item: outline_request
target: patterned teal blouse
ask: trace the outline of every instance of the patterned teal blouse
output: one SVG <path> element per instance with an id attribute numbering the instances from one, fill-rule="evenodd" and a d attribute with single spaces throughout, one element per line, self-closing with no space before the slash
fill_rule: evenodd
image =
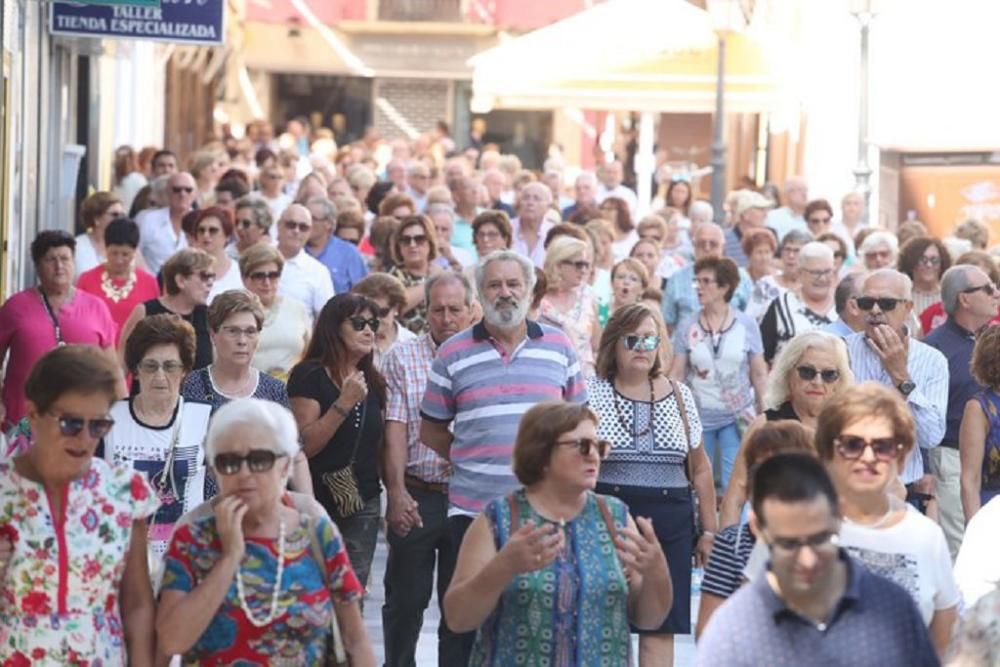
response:
<path id="1" fill-rule="evenodd" d="M 630 664 L 630 639 L 627 612 L 628 586 L 613 543 L 594 494 L 590 493 L 582 512 L 565 526 L 566 546 L 554 562 L 543 569 L 516 576 L 503 592 L 495 610 L 478 631 L 470 667 L 522 665 L 528 666 L 575 667 Z M 511 510 L 506 496 L 488 504 L 484 512 L 491 525 L 498 551 L 522 524 L 531 518 L 539 525 L 548 521 L 535 512 L 521 489 L 514 493 L 519 515 L 518 526 L 511 526 Z M 618 498 L 603 495 L 618 530 L 627 524 L 627 508 Z"/>

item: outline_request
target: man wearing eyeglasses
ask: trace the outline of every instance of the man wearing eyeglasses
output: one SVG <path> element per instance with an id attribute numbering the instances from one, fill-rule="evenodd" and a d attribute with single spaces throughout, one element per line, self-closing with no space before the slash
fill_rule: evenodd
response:
<path id="1" fill-rule="evenodd" d="M 922 511 L 933 498 L 933 479 L 925 471 L 924 457 L 926 452 L 938 446 L 945 434 L 949 369 L 945 357 L 936 349 L 911 337 L 907 326 L 912 310 L 912 281 L 906 276 L 892 268 L 874 270 L 864 281 L 861 294 L 855 301 L 865 318 L 865 329 L 846 338 L 851 367 L 857 382 L 874 381 L 896 388 L 905 399 L 915 421 L 919 448 L 912 451 L 900 473 L 900 480 L 907 485 L 908 499 Z"/>
<path id="2" fill-rule="evenodd" d="M 827 665 L 903 665 L 918 667 L 940 665 L 925 624 L 909 593 L 898 585 L 869 571 L 839 546 L 840 514 L 836 490 L 822 464 L 810 455 L 779 454 L 761 464 L 753 477 L 751 529 L 769 553 L 768 571 L 739 590 L 715 612 L 699 642 L 696 665 L 708 667 Z"/>
<path id="3" fill-rule="evenodd" d="M 930 452 L 930 469 L 935 481 L 941 523 L 953 559 L 957 556 L 965 528 L 960 481 L 959 432 L 966 404 L 976 393 L 984 388 L 971 376 L 970 367 L 977 332 L 996 317 L 999 293 L 987 274 L 979 268 L 971 265 L 959 265 L 949 268 L 941 278 L 941 291 L 943 307 L 948 316 L 946 322 L 932 331 L 924 340 L 926 344 L 940 351 L 947 360 L 949 371 L 948 398 L 945 435 L 939 446 Z"/>
<path id="4" fill-rule="evenodd" d="M 335 294 L 330 271 L 320 262 L 305 252 L 305 245 L 311 234 L 313 223 L 309 209 L 299 204 L 292 204 L 286 208 L 278 222 L 277 247 L 285 261 L 278 292 L 281 296 L 295 299 L 305 305 L 313 322 L 325 304 Z"/>
<path id="5" fill-rule="evenodd" d="M 335 292 L 340 293 L 349 292 L 353 286 L 369 274 L 367 264 L 355 245 L 342 240 L 336 236 L 336 208 L 332 201 L 324 197 L 313 197 L 305 204 L 312 217 L 313 229 L 306 246 L 306 251 L 324 265 L 330 272 Z"/>
<path id="6" fill-rule="evenodd" d="M 139 249 L 151 274 L 158 274 L 163 263 L 177 251 L 187 247 L 187 238 L 182 232 L 182 218 L 192 210 L 196 197 L 196 182 L 188 172 L 179 172 L 170 175 L 167 186 L 167 198 L 168 204 L 164 207 L 150 211 L 142 217 L 140 224 L 140 242 Z"/>

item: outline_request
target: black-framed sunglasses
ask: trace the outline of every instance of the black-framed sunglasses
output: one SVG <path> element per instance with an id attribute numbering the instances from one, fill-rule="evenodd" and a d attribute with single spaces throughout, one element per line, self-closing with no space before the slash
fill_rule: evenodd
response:
<path id="1" fill-rule="evenodd" d="M 599 458 L 604 459 L 608 455 L 611 446 L 609 441 L 605 440 L 596 440 L 588 438 L 582 438 L 573 440 L 559 440 L 554 443 L 561 446 L 576 447 L 580 454 L 585 457 L 589 456 L 592 450 L 596 450 Z"/>
<path id="2" fill-rule="evenodd" d="M 281 271 L 272 271 L 268 272 L 261 271 L 250 273 L 248 277 L 252 280 L 258 282 L 262 282 L 266 280 L 273 282 L 277 281 L 281 276 Z"/>
<path id="3" fill-rule="evenodd" d="M 354 316 L 348 319 L 353 329 L 358 332 L 362 332 L 367 325 L 373 333 L 377 333 L 380 326 L 380 321 L 377 317 L 367 318 L 359 316 Z"/>
<path id="4" fill-rule="evenodd" d="M 850 460 L 859 459 L 867 448 L 871 447 L 874 456 L 881 461 L 890 461 L 896 458 L 898 451 L 902 449 L 903 445 L 892 438 L 877 438 L 869 440 L 860 436 L 847 435 L 835 438 L 834 443 L 838 451 L 843 458 Z"/>
<path id="5" fill-rule="evenodd" d="M 838 369 L 823 369 L 821 370 L 809 365 L 801 365 L 796 368 L 798 375 L 803 381 L 810 382 L 818 375 L 825 384 L 831 384 L 835 382 L 839 379 L 840 375 Z"/>
<path id="6" fill-rule="evenodd" d="M 95 439 L 99 439 L 103 437 L 110 431 L 114 424 L 114 420 L 106 417 L 104 418 L 88 419 L 66 415 L 61 415 L 51 414 L 57 421 L 61 435 L 68 437 L 77 437 L 86 427 L 90 436 Z"/>
<path id="7" fill-rule="evenodd" d="M 884 297 L 879 298 L 873 297 L 868 297 L 862 296 L 855 299 L 858 308 L 864 311 L 870 311 L 877 304 L 882 312 L 892 312 L 900 304 L 904 304 L 909 300 L 900 298 Z"/>
<path id="8" fill-rule="evenodd" d="M 412 245 L 421 246 L 428 242 L 428 237 L 422 234 L 420 235 L 399 235 L 399 244 L 402 246 L 408 246 Z"/>
<path id="9" fill-rule="evenodd" d="M 962 290 L 962 293 L 966 294 L 970 294 L 980 290 L 985 292 L 989 296 L 994 296 L 997 290 L 996 286 L 991 282 L 990 282 L 974 287 L 972 287 Z"/>
<path id="10" fill-rule="evenodd" d="M 223 453 L 215 456 L 213 466 L 214 470 L 222 475 L 228 476 L 237 474 L 245 461 L 250 473 L 262 473 L 272 470 L 277 459 L 286 456 L 270 450 L 251 450 L 244 456 L 233 453 Z"/>
<path id="11" fill-rule="evenodd" d="M 662 340 L 659 335 L 639 335 L 633 334 L 622 336 L 621 339 L 625 348 L 631 351 L 650 352 L 656 350 Z"/>
<path id="12" fill-rule="evenodd" d="M 571 266 L 578 271 L 585 271 L 589 269 L 591 265 L 589 261 L 585 260 L 581 260 L 573 261 L 566 260 L 560 263 L 567 266 Z"/>

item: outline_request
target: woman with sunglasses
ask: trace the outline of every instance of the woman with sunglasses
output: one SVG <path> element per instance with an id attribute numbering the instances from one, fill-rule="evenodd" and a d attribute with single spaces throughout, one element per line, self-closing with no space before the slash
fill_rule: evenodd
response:
<path id="1" fill-rule="evenodd" d="M 522 487 L 508 496 L 491 501 L 467 530 L 444 604 L 445 619 L 452 632 L 478 631 L 469 666 L 532 664 L 572 665 L 631 665 L 629 621 L 642 628 L 657 628 L 670 609 L 672 597 L 670 573 L 652 524 L 646 517 L 633 518 L 619 499 L 593 493 L 603 459 L 610 445 L 597 436 L 598 415 L 585 405 L 546 401 L 529 409 L 521 419 L 513 450 L 513 469 Z"/>
<path id="2" fill-rule="evenodd" d="M 226 247 L 233 233 L 233 222 L 232 213 L 227 209 L 215 205 L 199 211 L 190 223 L 195 244 L 215 259 L 214 268 L 216 275 L 206 303 L 210 304 L 215 297 L 228 290 L 241 289 L 243 285 L 239 269 L 235 261 L 226 253 Z"/>
<path id="3" fill-rule="evenodd" d="M 332 297 L 320 312 L 308 347 L 301 362 L 292 369 L 287 388 L 292 409 L 302 437 L 303 449 L 308 458 L 315 496 L 334 520 L 346 540 L 351 562 L 362 584 L 366 585 L 374 553 L 380 518 L 380 485 L 378 456 L 384 431 L 383 409 L 386 401 L 385 381 L 374 365 L 375 337 L 380 326 L 375 305 L 365 297 L 348 293 Z"/>
<path id="4" fill-rule="evenodd" d="M 690 601 L 692 555 L 700 565 L 707 559 L 717 527 L 715 513 L 716 499 L 710 464 L 702 446 L 702 426 L 692 392 L 686 386 L 665 376 L 658 352 L 668 342 L 660 336 L 662 330 L 653 310 L 642 304 L 625 306 L 612 315 L 601 337 L 597 363 L 597 376 L 588 385 L 590 405 L 602 417 L 597 429 L 598 436 L 610 442 L 611 448 L 607 461 L 602 465 L 597 490 L 623 500 L 632 516 L 650 517 L 659 548 L 666 554 L 675 600 L 669 615 L 663 622 L 640 631 L 640 667 L 673 665 L 673 635 L 691 632 Z M 700 522 L 705 532 L 695 541 L 692 487 L 699 503 Z"/>
<path id="5" fill-rule="evenodd" d="M 80 222 L 85 231 L 76 237 L 75 266 L 77 276 L 102 264 L 106 260 L 105 230 L 112 221 L 126 216 L 127 208 L 119 197 L 109 192 L 96 192 L 85 198 L 80 207 Z"/>
<path id="6" fill-rule="evenodd" d="M 927 309 L 941 301 L 941 278 L 952 264 L 949 252 L 944 244 L 936 238 L 918 237 L 910 240 L 901 247 L 899 253 L 898 270 L 909 277 L 913 282 L 912 298 L 914 315 L 920 318 Z"/>
<path id="7" fill-rule="evenodd" d="M 269 207 L 264 199 L 257 195 L 247 195 L 237 200 L 234 213 L 235 231 L 235 239 L 226 246 L 226 253 L 232 259 L 238 261 L 241 255 L 257 244 L 263 242 L 270 244 L 274 240 L 270 235 L 274 220 Z"/>
<path id="8" fill-rule="evenodd" d="M 406 302 L 399 321 L 413 333 L 419 335 L 427 332 L 426 307 L 424 288 L 424 282 L 428 276 L 442 269 L 432 264 L 437 255 L 437 240 L 435 228 L 429 217 L 422 215 L 408 215 L 400 219 L 400 225 L 391 237 L 390 244 L 391 255 L 394 265 L 388 273 L 401 281 L 406 289 Z"/>
<path id="9" fill-rule="evenodd" d="M 592 266 L 591 262 L 592 252 L 587 242 L 568 236 L 561 236 L 552 241 L 546 250 L 544 269 L 546 281 L 546 291 L 539 305 L 538 317 L 539 321 L 562 329 L 570 339 L 576 351 L 584 378 L 594 375 L 594 360 L 600 331 L 596 302 L 589 287 L 588 280 Z"/>
<path id="10" fill-rule="evenodd" d="M 776 358 L 764 390 L 764 412 L 751 423 L 748 433 L 767 423 L 789 420 L 799 422 L 812 429 L 816 428 L 818 415 L 829 398 L 852 385 L 854 381 L 845 345 L 839 337 L 819 331 L 802 333 L 790 341 Z M 744 453 L 748 440 L 744 438 L 721 504 L 720 525 L 724 527 L 742 523 L 749 475 Z"/>
<path id="11" fill-rule="evenodd" d="M 114 361 L 93 346 L 68 345 L 56 348 L 37 361 L 25 385 L 27 414 L 36 443 L 24 453 L 0 465 L 0 612 L 4 620 L 0 629 L 0 660 L 5 664 L 55 664 L 153 665 L 154 600 L 147 567 L 146 520 L 158 507 L 156 496 L 143 475 L 94 457 L 99 441 L 108 434 L 114 423 L 108 414 L 122 380 Z"/>
<path id="12" fill-rule="evenodd" d="M 381 322 L 375 337 L 375 366 L 382 372 L 384 363 L 390 350 L 396 346 L 417 338 L 416 334 L 400 324 L 398 319 L 406 301 L 406 289 L 398 279 L 388 274 L 376 272 L 368 275 L 352 287 L 351 292 L 367 298 L 377 307 L 376 315 Z"/>
<path id="13" fill-rule="evenodd" d="M 350 664 L 371 667 L 376 664 L 358 604 L 364 591 L 351 569 L 344 540 L 327 516 L 314 516 L 286 502 L 284 490 L 298 446 L 298 433 L 293 416 L 279 404 L 250 398 L 234 401 L 220 408 L 213 419 L 205 444 L 209 463 L 221 489 L 210 510 L 182 523 L 171 539 L 156 616 L 157 641 L 160 655 L 181 655 L 185 664 L 301 665 L 320 667 L 331 664 L 334 623 L 339 628 Z"/>

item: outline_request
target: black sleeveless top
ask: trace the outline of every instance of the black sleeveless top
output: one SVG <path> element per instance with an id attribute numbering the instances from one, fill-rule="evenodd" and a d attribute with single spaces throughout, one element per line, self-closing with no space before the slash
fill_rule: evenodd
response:
<path id="1" fill-rule="evenodd" d="M 196 370 L 210 365 L 213 360 L 213 349 L 209 333 L 209 328 L 207 320 L 207 306 L 199 305 L 188 315 L 179 316 L 193 326 L 196 336 L 196 344 L 194 365 L 192 370 Z M 152 299 L 143 303 L 147 315 L 175 314 L 164 306 L 159 299 Z"/>
<path id="2" fill-rule="evenodd" d="M 773 421 L 788 420 L 801 421 L 799 417 L 795 412 L 790 401 L 787 401 L 776 409 L 763 411 L 768 422 Z"/>

